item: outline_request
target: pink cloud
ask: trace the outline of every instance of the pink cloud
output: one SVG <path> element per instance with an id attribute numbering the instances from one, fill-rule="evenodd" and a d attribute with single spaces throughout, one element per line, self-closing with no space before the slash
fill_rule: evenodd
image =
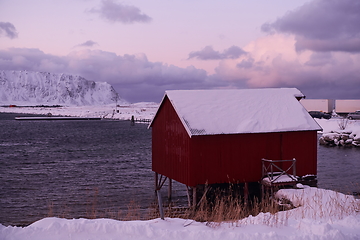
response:
<path id="1" fill-rule="evenodd" d="M 248 87 L 252 88 L 267 87 L 296 87 L 313 97 L 336 98 L 358 98 L 360 95 L 360 88 L 354 86 L 360 86 L 360 54 L 352 54 L 344 52 L 325 53 L 321 54 L 307 50 L 308 51 L 297 52 L 295 47 L 296 41 L 294 37 L 284 35 L 274 34 L 259 39 L 251 43 L 243 49 L 249 53 L 238 60 L 222 60 L 215 71 L 220 78 L 232 83 L 236 82 L 244 84 Z"/>

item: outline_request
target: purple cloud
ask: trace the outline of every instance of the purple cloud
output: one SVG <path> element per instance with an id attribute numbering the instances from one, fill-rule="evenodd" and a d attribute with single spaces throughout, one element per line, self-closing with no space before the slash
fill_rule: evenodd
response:
<path id="1" fill-rule="evenodd" d="M 252 58 L 248 58 L 250 59 L 245 59 L 241 61 L 241 62 L 236 65 L 237 68 L 241 68 L 248 69 L 252 68 L 254 64 L 254 59 Z"/>
<path id="2" fill-rule="evenodd" d="M 296 37 L 296 50 L 302 50 L 307 49 L 315 51 L 333 51 L 356 52 L 360 52 L 360 2 L 357 0 L 314 0 L 286 14 L 272 23 L 264 23 L 261 28 L 263 32 L 278 32 L 294 34 Z"/>
<path id="3" fill-rule="evenodd" d="M 333 57 L 331 52 L 314 52 L 310 57 L 308 61 L 306 62 L 305 63 L 306 66 L 319 67 L 323 67 L 327 65 L 331 65 L 335 64 Z"/>
<path id="4" fill-rule="evenodd" d="M 100 44 L 98 44 L 98 43 L 91 40 L 89 40 L 81 44 L 76 45 L 76 47 L 92 47 Z"/>
<path id="5" fill-rule="evenodd" d="M 38 49 L 20 48 L 11 48 L 6 50 L 0 50 L 0 65 L 2 70 L 19 70 L 40 71 L 59 72 L 63 72 L 67 65 L 67 61 L 63 58 L 54 55 L 46 54 Z"/>
<path id="6" fill-rule="evenodd" d="M 14 25 L 8 22 L 0 22 L 0 36 L 3 35 L 6 37 L 10 37 L 8 38 L 13 39 L 18 37 L 18 34 Z"/>
<path id="7" fill-rule="evenodd" d="M 0 50 L 0 65 L 3 70 L 18 70 L 39 71 L 79 75 L 89 80 L 107 82 L 111 84 L 117 91 L 121 97 L 131 102 L 146 101 L 151 101 L 160 102 L 165 90 L 176 89 L 195 89 L 214 88 L 223 84 L 214 78 L 209 79 L 206 71 L 193 67 L 181 68 L 173 65 L 169 65 L 158 62 L 149 62 L 145 54 L 131 55 L 126 54 L 122 56 L 114 53 L 97 50 L 88 50 L 74 51 L 66 56 L 56 56 L 45 53 L 37 49 L 16 48 L 12 48 L 7 50 Z"/>
<path id="8" fill-rule="evenodd" d="M 137 22 L 149 22 L 153 19 L 152 18 L 145 14 L 141 13 L 140 9 L 134 6 L 126 5 L 124 5 L 113 0 L 102 0 L 100 9 L 93 9 L 89 11 L 92 13 L 97 13 L 103 18 L 111 22 L 119 22 L 127 24 L 129 24 Z"/>
<path id="9" fill-rule="evenodd" d="M 120 55 L 110 52 L 98 50 L 86 50 L 74 51 L 66 56 L 56 56 L 44 53 L 38 49 L 16 48 L 11 48 L 6 50 L 0 50 L 0 65 L 2 70 L 23 70 L 43 72 L 64 73 L 79 75 L 89 80 L 107 82 L 113 86 L 121 97 L 131 102 L 148 101 L 160 102 L 165 90 L 180 89 L 244 88 L 269 87 L 298 87 L 308 98 L 330 98 L 345 99 L 358 98 L 360 94 L 360 88 L 356 87 L 360 85 L 360 77 L 359 60 L 355 55 L 341 52 L 331 53 L 316 52 L 302 64 L 298 61 L 294 61 L 281 57 L 281 54 L 272 57 L 264 63 L 261 57 L 251 56 L 251 53 L 247 53 L 247 57 L 241 60 L 227 61 L 217 67 L 216 74 L 209 75 L 203 70 L 191 66 L 183 68 L 158 62 L 152 62 L 148 60 L 145 54 L 131 54 Z"/>
<path id="10" fill-rule="evenodd" d="M 206 47 L 199 51 L 194 51 L 190 53 L 188 59 L 196 58 L 202 60 L 212 60 L 231 59 L 236 59 L 243 55 L 247 53 L 239 47 L 235 46 L 231 46 L 230 48 L 226 49 L 221 53 L 219 51 L 215 51 L 212 46 L 206 46 Z"/>

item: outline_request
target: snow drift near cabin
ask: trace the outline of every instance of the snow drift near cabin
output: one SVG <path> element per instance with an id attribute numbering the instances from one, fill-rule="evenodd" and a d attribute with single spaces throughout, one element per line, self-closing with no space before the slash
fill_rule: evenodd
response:
<path id="1" fill-rule="evenodd" d="M 74 75 L 43 72 L 17 71 L 0 71 L 0 104 L 3 105 L 64 105 L 68 106 L 95 105 L 101 105 L 115 103 L 117 99 L 120 102 L 127 102 L 118 98 L 118 94 L 111 85 L 105 82 L 96 82 L 87 80 L 83 77 Z"/>

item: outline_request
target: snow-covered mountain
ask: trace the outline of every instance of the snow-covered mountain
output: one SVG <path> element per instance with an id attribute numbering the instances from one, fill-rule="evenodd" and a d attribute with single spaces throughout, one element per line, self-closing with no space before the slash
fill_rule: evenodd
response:
<path id="1" fill-rule="evenodd" d="M 127 102 L 124 100 L 119 98 L 117 93 L 111 85 L 105 82 L 96 82 L 87 80 L 83 77 L 74 75 L 43 72 L 17 71 L 0 71 L 0 105 L 14 104 L 15 105 L 60 105 L 64 106 L 85 105 L 99 105 L 115 103 L 117 98 L 118 103 Z"/>

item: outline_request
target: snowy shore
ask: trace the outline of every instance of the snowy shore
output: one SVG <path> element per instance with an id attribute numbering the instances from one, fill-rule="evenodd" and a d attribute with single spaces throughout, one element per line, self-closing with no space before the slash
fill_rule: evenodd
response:
<path id="1" fill-rule="evenodd" d="M 83 117 L 87 117 L 92 118 L 92 117 L 108 119 L 121 120 L 130 120 L 133 115 L 135 119 L 152 119 L 159 105 L 160 104 L 149 102 L 139 102 L 141 103 L 127 104 L 123 104 L 116 106 L 113 104 L 109 105 L 89 106 L 78 106 L 56 107 L 0 107 L 0 112 L 5 113 L 33 114 L 49 115 L 50 114 L 53 116 L 60 116 Z"/>
<path id="2" fill-rule="evenodd" d="M 75 240 L 100 239 L 169 239 L 173 240 L 222 239 L 230 240 L 235 239 L 308 239 L 338 239 L 360 239 L 360 201 L 351 196 L 324 189 L 305 187 L 301 189 L 284 189 L 277 192 L 277 197 L 290 200 L 296 208 L 286 211 L 278 212 L 274 214 L 264 213 L 233 222 L 211 223 L 196 222 L 189 219 L 168 218 L 164 220 L 156 219 L 145 221 L 120 221 L 109 219 L 72 219 L 46 218 L 38 221 L 26 227 L 0 226 L 0 239 L 7 240 L 27 239 L 31 240 L 52 239 L 70 239 Z"/>
<path id="3" fill-rule="evenodd" d="M 169 239 L 173 240 L 194 239 L 224 239 L 228 240 L 239 239 L 360 239 L 360 200 L 348 195 L 328 190 L 303 186 L 303 189 L 284 189 L 277 192 L 277 197 L 290 200 L 295 209 L 279 212 L 274 214 L 264 213 L 233 222 L 211 223 L 196 222 L 189 219 L 168 218 L 164 220 L 156 219 L 145 221 L 120 221 L 109 219 L 75 219 L 45 218 L 26 227 L 6 226 L 0 225 L 0 239 L 5 240 L 27 239 L 31 240 L 52 239 L 71 239 L 75 240 L 92 239 Z M 53 115 L 89 117 L 99 117 L 128 120 L 133 116 L 137 119 L 151 119 L 157 110 L 158 104 L 152 103 L 139 103 L 117 107 L 115 112 L 115 106 L 71 107 L 61 108 L 0 108 L 0 112 L 10 112 L 34 114 L 46 114 L 50 112 Z M 334 131 L 342 131 L 339 126 L 339 119 L 315 119 L 323 129 L 324 134 Z M 356 136 L 360 136 L 360 121 L 349 121 L 345 130 Z"/>
<path id="4" fill-rule="evenodd" d="M 38 114 L 45 115 L 50 114 L 54 116 L 89 117 L 119 120 L 130 120 L 133 115 L 135 119 L 139 119 L 151 120 L 154 116 L 159 105 L 158 103 L 148 102 L 139 102 L 141 103 L 125 104 L 115 106 L 114 104 L 110 105 L 90 106 L 79 106 L 57 107 L 0 107 L 0 113 Z M 324 119 L 320 119 L 314 118 L 324 131 L 321 132 L 325 135 L 335 133 L 341 134 L 345 132 L 351 134 L 352 139 L 360 141 L 360 120 L 346 120 L 338 118 Z M 346 128 L 341 129 L 341 125 Z"/>
<path id="5" fill-rule="evenodd" d="M 352 120 L 337 118 L 339 119 L 330 119 L 329 120 L 323 119 L 316 119 L 319 125 L 323 128 L 323 132 L 322 136 L 319 140 L 320 145 L 337 146 L 344 146 L 349 147 L 353 146 L 360 147 L 360 120 Z"/>

